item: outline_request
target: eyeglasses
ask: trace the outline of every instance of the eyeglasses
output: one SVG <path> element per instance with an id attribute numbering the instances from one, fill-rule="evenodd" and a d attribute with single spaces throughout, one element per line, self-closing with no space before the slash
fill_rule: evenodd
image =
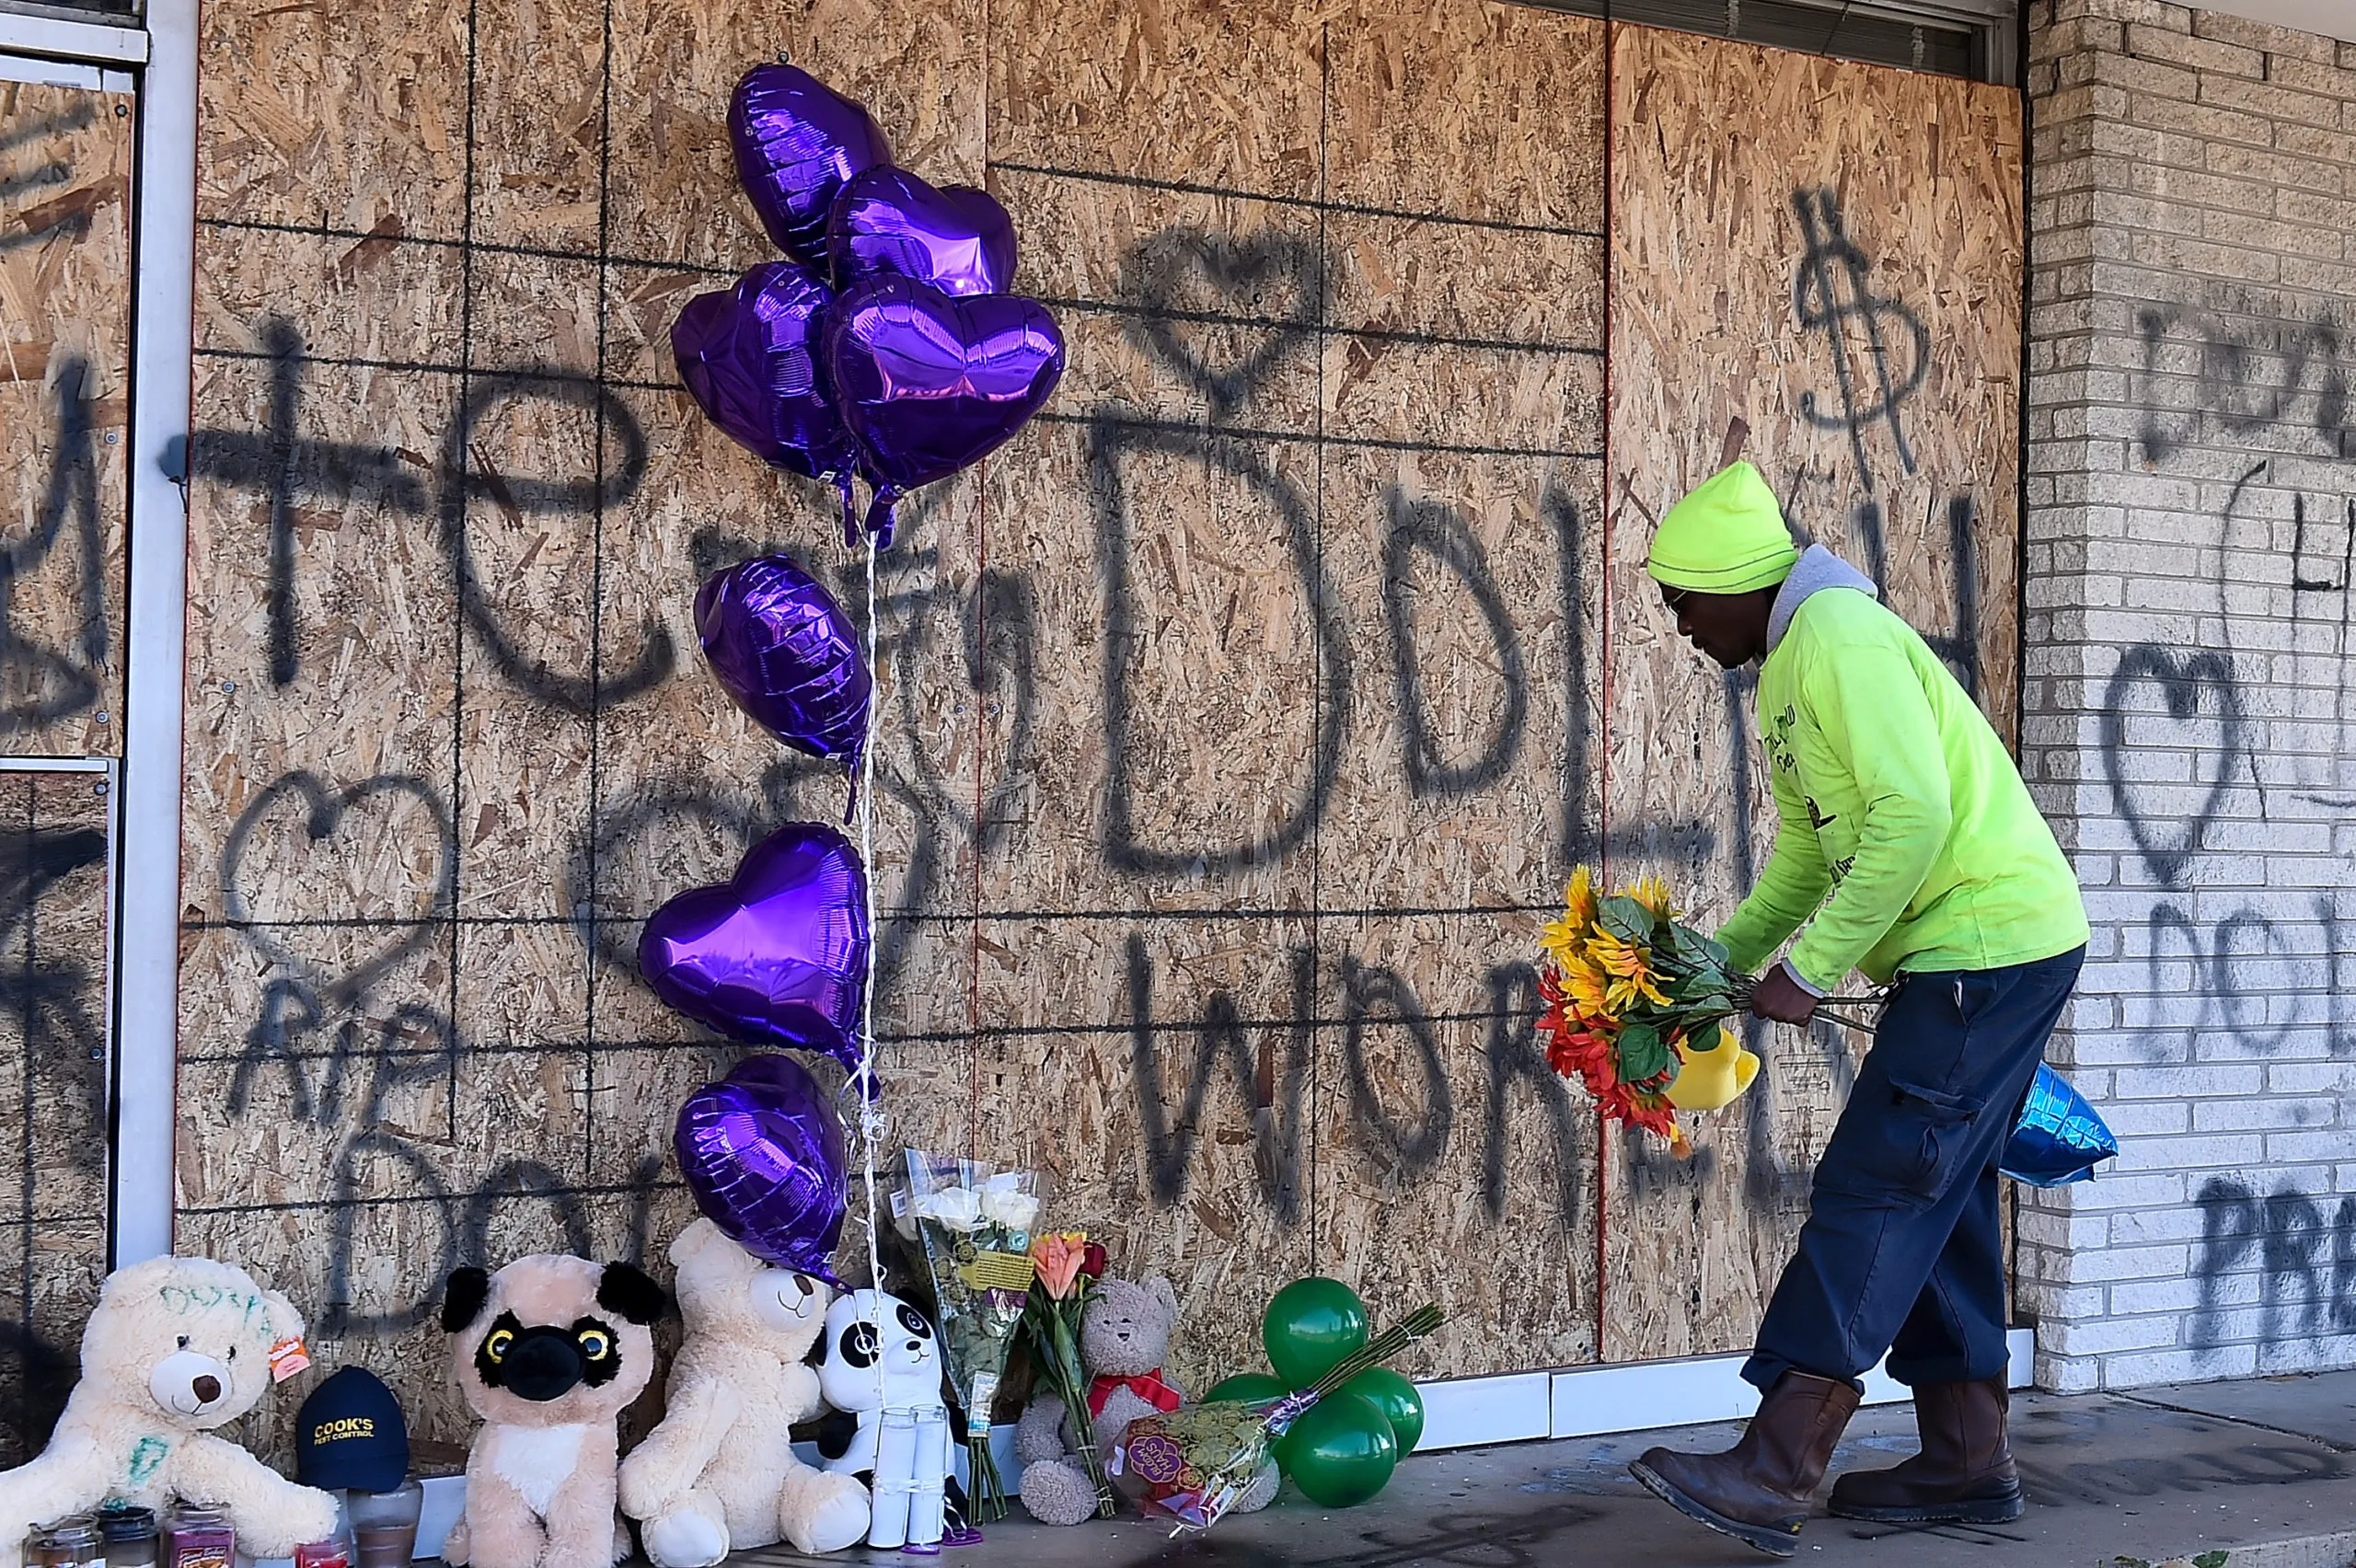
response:
<path id="1" fill-rule="evenodd" d="M 1684 603 L 1691 595 L 1693 591 L 1669 588 L 1664 588 L 1663 595 L 1665 604 L 1673 613 L 1680 611 Z"/>

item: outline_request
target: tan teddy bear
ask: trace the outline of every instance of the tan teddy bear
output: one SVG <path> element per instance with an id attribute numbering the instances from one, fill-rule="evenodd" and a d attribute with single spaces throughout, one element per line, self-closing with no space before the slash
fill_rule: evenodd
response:
<path id="1" fill-rule="evenodd" d="M 1094 1488 L 1075 1455 L 1078 1441 L 1091 1440 L 1105 1455 L 1132 1421 L 1151 1413 L 1176 1410 L 1184 1401 L 1180 1389 L 1167 1378 L 1162 1368 L 1179 1315 L 1174 1289 L 1166 1278 L 1155 1274 L 1140 1284 L 1107 1277 L 1095 1286 L 1082 1309 L 1079 1352 L 1082 1369 L 1091 1378 L 1084 1428 L 1051 1392 L 1035 1392 L 1017 1424 L 1014 1451 L 1022 1470 L 1018 1491 L 1027 1510 L 1044 1523 L 1072 1526 L 1092 1516 L 1097 1503 Z M 1233 1512 L 1251 1512 L 1268 1505 L 1282 1482 L 1271 1461 L 1237 1500 Z"/>
<path id="2" fill-rule="evenodd" d="M 628 1531 L 617 1513 L 618 1418 L 652 1379 L 653 1354 L 651 1328 L 669 1304 L 659 1286 L 636 1267 L 550 1254 L 519 1258 L 492 1275 L 471 1266 L 455 1271 L 447 1284 L 441 1324 L 452 1337 L 452 1375 L 470 1407 L 485 1423 L 469 1447 L 464 1510 L 441 1554 L 453 1568 L 608 1568 L 629 1554 Z"/>
<path id="3" fill-rule="evenodd" d="M 289 1482 L 214 1431 L 249 1412 L 272 1387 L 274 1367 L 296 1368 L 304 1324 L 290 1303 L 237 1267 L 204 1259 L 166 1257 L 129 1265 L 106 1280 L 81 1342 L 81 1377 L 45 1450 L 29 1464 L 0 1475 L 0 1568 L 18 1568 L 28 1531 L 111 1502 L 163 1510 L 174 1498 L 225 1511 L 243 1551 L 253 1558 L 286 1557 L 299 1545 L 328 1539 L 337 1527 L 337 1505 L 330 1494 Z"/>
<path id="4" fill-rule="evenodd" d="M 786 1541 L 802 1553 L 826 1553 L 852 1545 L 869 1533 L 870 1498 L 853 1477 L 813 1470 L 795 1458 L 789 1428 L 824 1409 L 818 1375 L 803 1359 L 823 1333 L 832 1288 L 809 1275 L 768 1265 L 729 1239 L 708 1218 L 686 1228 L 669 1250 L 687 1334 L 667 1377 L 665 1418 L 621 1465 L 620 1495 L 623 1512 L 641 1522 L 645 1554 L 659 1568 L 710 1568 L 732 1552 Z"/>

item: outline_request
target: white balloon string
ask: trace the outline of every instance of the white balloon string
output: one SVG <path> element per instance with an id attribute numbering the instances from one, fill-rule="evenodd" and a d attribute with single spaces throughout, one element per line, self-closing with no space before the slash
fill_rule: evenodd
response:
<path id="1" fill-rule="evenodd" d="M 873 779 L 876 750 L 876 691 L 881 683 L 876 587 L 877 550 L 874 535 L 867 534 L 865 655 L 872 681 L 866 740 L 860 750 L 860 778 L 858 789 L 860 839 L 861 894 L 868 934 L 863 995 L 859 1082 L 860 1129 L 864 1171 L 867 1249 L 878 1352 L 884 1332 L 881 1304 L 883 1290 L 878 1219 L 876 1147 L 881 1114 L 876 1077 L 874 1027 L 877 931 L 873 891 Z M 879 1352 L 875 1361 L 879 1410 L 884 1401 L 884 1358 Z"/>

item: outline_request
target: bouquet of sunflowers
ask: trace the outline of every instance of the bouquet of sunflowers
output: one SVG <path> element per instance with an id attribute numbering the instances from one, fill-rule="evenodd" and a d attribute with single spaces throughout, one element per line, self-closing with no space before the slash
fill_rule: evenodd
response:
<path id="1" fill-rule="evenodd" d="M 1598 896 L 1588 867 L 1579 866 L 1566 889 L 1565 915 L 1544 928 L 1542 940 L 1549 962 L 1539 982 L 1546 1009 L 1540 1020 L 1550 1065 L 1562 1077 L 1582 1078 L 1605 1120 L 1623 1120 L 1668 1138 L 1680 1157 L 1690 1151 L 1675 1111 L 1715 1109 L 1746 1090 L 1759 1067 L 1756 1056 L 1742 1048 L 1723 1021 L 1748 1009 L 1753 981 L 1731 967 L 1725 947 L 1677 920 L 1665 882 L 1650 877 L 1609 896 Z"/>

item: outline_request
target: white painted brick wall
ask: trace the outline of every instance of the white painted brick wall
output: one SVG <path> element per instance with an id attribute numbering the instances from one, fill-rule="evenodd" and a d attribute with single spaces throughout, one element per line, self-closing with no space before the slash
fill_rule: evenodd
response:
<path id="1" fill-rule="evenodd" d="M 2095 1183 L 2023 1196 L 2017 1297 L 2038 1328 L 2038 1381 L 2067 1390 L 2356 1364 L 2356 646 L 2350 528 L 2356 520 L 2356 47 L 2155 0 L 2031 0 L 2031 253 L 2023 770 L 2078 869 L 2096 931 L 2083 984 L 2050 1055 L 2105 1112 L 2122 1141 L 2122 1157 Z"/>

